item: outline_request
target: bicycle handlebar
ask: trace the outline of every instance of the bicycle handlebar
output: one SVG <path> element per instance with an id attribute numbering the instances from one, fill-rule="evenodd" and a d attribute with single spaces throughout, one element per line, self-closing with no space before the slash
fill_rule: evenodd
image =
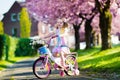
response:
<path id="1" fill-rule="evenodd" d="M 38 38 L 40 39 L 31 39 L 30 45 L 34 46 L 33 47 L 37 45 L 38 46 L 39 45 L 43 45 L 47 44 L 48 48 L 50 45 L 51 38 L 52 39 L 58 37 L 58 35 L 54 35 L 56 36 L 52 36 L 47 42 L 45 39 Z"/>

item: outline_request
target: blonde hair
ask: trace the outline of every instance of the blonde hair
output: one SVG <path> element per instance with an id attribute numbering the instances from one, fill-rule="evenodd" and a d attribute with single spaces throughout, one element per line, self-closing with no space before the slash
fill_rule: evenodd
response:
<path id="1" fill-rule="evenodd" d="M 63 26 L 61 27 L 60 32 L 62 35 L 65 31 L 65 27 L 66 29 L 68 27 L 68 23 L 64 22 L 63 21 Z"/>
<path id="2" fill-rule="evenodd" d="M 64 22 L 63 21 L 63 26 L 61 27 L 65 28 L 68 27 L 68 23 Z"/>

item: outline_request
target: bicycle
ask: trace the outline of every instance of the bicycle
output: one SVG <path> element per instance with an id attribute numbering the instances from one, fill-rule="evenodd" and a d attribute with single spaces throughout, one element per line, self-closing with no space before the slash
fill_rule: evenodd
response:
<path id="1" fill-rule="evenodd" d="M 36 59 L 34 63 L 33 64 L 33 72 L 36 77 L 40 79 L 46 78 L 51 74 L 51 70 L 54 68 L 55 70 L 59 70 L 59 71 L 62 77 L 64 74 L 65 74 L 69 76 L 75 75 L 79 75 L 78 64 L 76 60 L 76 58 L 77 54 L 75 53 L 66 54 L 65 57 L 66 55 L 65 59 L 65 63 L 67 66 L 68 67 L 64 68 L 57 63 L 60 63 L 60 57 L 54 57 L 51 52 L 49 48 L 49 44 L 44 41 L 46 40 L 39 39 L 37 40 L 33 40 L 31 44 L 35 47 L 37 47 L 38 50 L 40 54 L 40 57 Z M 48 46 L 45 45 L 47 44 Z"/>

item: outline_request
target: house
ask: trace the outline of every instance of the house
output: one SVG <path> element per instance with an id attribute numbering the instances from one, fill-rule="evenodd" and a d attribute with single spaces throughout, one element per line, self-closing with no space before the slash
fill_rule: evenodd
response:
<path id="1" fill-rule="evenodd" d="M 8 12 L 4 14 L 4 17 L 2 21 L 4 25 L 4 31 L 5 33 L 10 35 L 19 37 L 20 36 L 19 32 L 20 34 L 20 26 L 19 19 L 20 21 L 19 16 L 20 15 L 19 12 L 20 12 L 22 7 L 16 2 L 15 2 Z"/>
<path id="2" fill-rule="evenodd" d="M 19 4 L 16 0 L 15 2 L 8 12 L 4 14 L 4 17 L 2 21 L 4 25 L 4 33 L 11 35 L 11 36 L 20 37 L 20 17 L 19 19 L 21 8 L 22 10 L 22 6 L 20 4 L 20 2 Z M 38 34 L 37 29 L 37 23 L 39 22 L 35 21 L 37 20 L 31 19 L 32 23 L 31 32 L 31 36 L 37 35 Z"/>

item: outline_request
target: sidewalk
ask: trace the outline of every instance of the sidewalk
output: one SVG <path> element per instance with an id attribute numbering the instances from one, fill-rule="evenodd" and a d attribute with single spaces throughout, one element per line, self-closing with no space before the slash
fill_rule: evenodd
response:
<path id="1" fill-rule="evenodd" d="M 22 61 L 16 63 L 13 65 L 9 67 L 5 70 L 4 70 L 0 73 L 1 75 L 0 74 L 0 79 L 4 79 L 2 80 L 7 79 L 17 79 L 15 80 L 19 79 L 23 79 L 24 78 L 25 79 L 29 74 L 32 78 L 34 75 L 32 73 L 32 66 L 34 59 L 30 59 Z"/>

